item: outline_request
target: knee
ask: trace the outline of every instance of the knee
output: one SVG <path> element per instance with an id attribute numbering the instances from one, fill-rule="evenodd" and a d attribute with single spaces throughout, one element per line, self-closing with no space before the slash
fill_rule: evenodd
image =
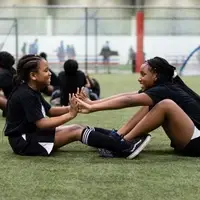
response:
<path id="1" fill-rule="evenodd" d="M 177 104 L 173 101 L 169 99 L 165 99 L 161 101 L 156 105 L 160 108 L 163 109 L 170 109 L 171 107 L 175 107 L 173 106 Z"/>
<path id="2" fill-rule="evenodd" d="M 74 124 L 70 126 L 70 130 L 71 132 L 82 133 L 82 132 L 86 127 L 87 126 L 83 126 L 78 124 Z"/>

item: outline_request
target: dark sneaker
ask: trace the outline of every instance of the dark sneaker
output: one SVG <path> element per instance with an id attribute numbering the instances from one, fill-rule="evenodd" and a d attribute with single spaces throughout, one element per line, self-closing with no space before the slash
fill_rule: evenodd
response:
<path id="1" fill-rule="evenodd" d="M 98 148 L 98 151 L 101 157 L 107 158 L 111 158 L 115 157 L 114 153 L 112 151 L 105 149 Z"/>
<path id="2" fill-rule="evenodd" d="M 140 137 L 135 138 L 133 142 L 131 142 L 131 148 L 128 149 L 123 152 L 127 154 L 126 158 L 128 159 L 132 159 L 136 157 L 147 145 L 150 141 L 151 140 L 151 136 L 150 134 L 146 134 Z"/>

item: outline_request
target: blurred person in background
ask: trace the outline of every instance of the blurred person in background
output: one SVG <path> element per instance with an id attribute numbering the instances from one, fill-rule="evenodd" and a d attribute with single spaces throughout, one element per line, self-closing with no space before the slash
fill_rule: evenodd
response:
<path id="1" fill-rule="evenodd" d="M 100 88 L 99 84 L 96 79 L 91 79 L 90 77 L 85 75 L 82 71 L 78 69 L 78 65 L 77 61 L 70 59 L 64 62 L 64 71 L 60 72 L 58 76 L 58 77 L 60 81 L 60 105 L 68 105 L 69 101 L 69 94 L 75 93 L 77 92 L 77 88 L 82 89 L 80 88 L 85 87 L 84 89 L 87 94 L 91 100 L 95 100 L 99 98 L 100 94 Z M 55 96 L 58 98 L 58 95 Z"/>
<path id="2" fill-rule="evenodd" d="M 109 57 L 110 59 L 110 52 L 111 52 L 110 48 L 109 41 L 105 41 L 107 42 L 103 45 L 101 52 L 102 57 L 103 55 L 103 64 L 107 65 L 107 63 L 108 65 L 110 61 Z"/>
<path id="3" fill-rule="evenodd" d="M 107 67 L 108 72 L 110 75 L 110 64 L 109 66 L 110 62 L 110 59 L 111 51 L 109 43 L 109 41 L 106 41 L 106 42 L 103 46 L 101 50 L 101 51 L 100 55 L 103 56 L 103 64 L 106 68 Z"/>
<path id="4" fill-rule="evenodd" d="M 71 55 L 72 59 L 75 59 L 76 55 L 76 53 L 73 43 L 71 46 Z"/>
<path id="5" fill-rule="evenodd" d="M 2 90 L 3 94 L 0 95 L 0 109 L 4 110 L 3 111 L 3 116 L 5 116 L 6 115 L 5 110 L 7 102 L 7 100 L 9 96 L 12 91 L 13 87 L 13 78 L 16 73 L 16 71 L 13 67 L 15 60 L 13 56 L 9 53 L 5 51 L 1 51 L 3 52 L 0 52 L 0 89 Z"/>
<path id="6" fill-rule="evenodd" d="M 64 70 L 65 71 L 61 71 L 58 76 L 60 83 L 60 92 L 61 90 L 60 103 L 62 105 L 68 105 L 69 101 L 69 94 L 76 93 L 78 87 L 79 88 L 80 88 L 84 86 L 87 86 L 87 82 L 85 74 L 82 71 L 78 70 L 78 65 L 77 61 L 70 59 L 66 61 L 65 62 L 63 66 Z"/>
<path id="7" fill-rule="evenodd" d="M 22 47 L 21 50 L 22 56 L 26 55 L 27 53 L 27 44 L 28 43 L 24 42 Z"/>
<path id="8" fill-rule="evenodd" d="M 38 54 L 39 48 L 38 44 L 38 40 L 37 37 L 31 45 L 30 43 L 29 50 L 29 54 Z"/>
<path id="9" fill-rule="evenodd" d="M 100 98 L 100 85 L 98 81 L 94 78 L 91 78 L 87 73 L 86 77 L 88 88 L 89 90 L 88 95 L 91 100 L 96 100 Z"/>
<path id="10" fill-rule="evenodd" d="M 127 64 L 128 66 L 131 62 L 132 66 L 132 72 L 135 73 L 136 59 L 136 54 L 133 48 L 131 46 L 128 51 L 128 59 Z"/>
<path id="11" fill-rule="evenodd" d="M 133 48 L 131 46 L 128 51 L 128 58 L 127 65 L 131 64 L 129 63 L 134 64 L 132 63 L 134 59 L 135 62 L 135 52 Z"/>
<path id="12" fill-rule="evenodd" d="M 70 45 L 67 45 L 66 50 L 66 52 L 68 59 L 75 59 L 76 55 L 75 49 L 73 45 L 74 44 Z"/>
<path id="13" fill-rule="evenodd" d="M 65 60 L 65 52 L 64 41 L 62 40 L 61 39 L 60 44 L 57 49 L 57 55 L 59 62 L 64 62 Z"/>

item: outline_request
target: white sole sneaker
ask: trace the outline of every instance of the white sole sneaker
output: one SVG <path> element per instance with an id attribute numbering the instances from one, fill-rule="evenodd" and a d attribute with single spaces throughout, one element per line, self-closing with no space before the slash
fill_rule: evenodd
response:
<path id="1" fill-rule="evenodd" d="M 150 141 L 151 140 L 151 136 L 149 136 L 151 135 L 147 136 L 143 143 L 139 146 L 141 147 L 139 147 L 132 153 L 128 156 L 127 155 L 126 159 L 132 159 L 136 157 L 147 145 Z"/>

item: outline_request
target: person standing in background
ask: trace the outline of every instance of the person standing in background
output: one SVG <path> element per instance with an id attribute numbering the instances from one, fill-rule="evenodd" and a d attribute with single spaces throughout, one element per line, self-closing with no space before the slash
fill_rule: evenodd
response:
<path id="1" fill-rule="evenodd" d="M 103 45 L 100 55 L 104 56 L 103 57 L 103 65 L 106 66 L 107 66 L 108 74 L 110 74 L 110 64 L 109 66 L 110 62 L 110 57 L 111 49 L 110 51 L 109 41 L 105 41 L 107 42 Z"/>
<path id="2" fill-rule="evenodd" d="M 65 60 L 65 51 L 63 39 L 62 41 L 61 39 L 59 47 L 57 49 L 57 55 L 59 62 L 64 62 Z"/>
<path id="3" fill-rule="evenodd" d="M 24 42 L 22 48 L 21 47 L 22 56 L 23 56 L 27 54 L 27 44 L 28 43 Z"/>
<path id="4" fill-rule="evenodd" d="M 38 54 L 39 47 L 38 44 L 38 39 L 36 38 L 34 42 L 35 43 L 30 44 L 29 49 L 29 54 L 34 54 L 34 55 Z"/>
<path id="5" fill-rule="evenodd" d="M 76 55 L 75 49 L 73 43 L 71 46 L 71 53 L 72 59 L 75 59 Z"/>

